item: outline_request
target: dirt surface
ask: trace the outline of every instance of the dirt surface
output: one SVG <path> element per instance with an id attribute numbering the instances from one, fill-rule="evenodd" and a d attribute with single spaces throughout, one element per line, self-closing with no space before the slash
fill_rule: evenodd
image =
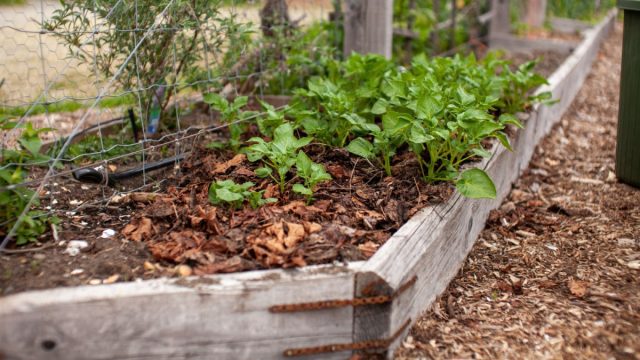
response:
<path id="1" fill-rule="evenodd" d="M 457 358 L 572 359 L 640 359 L 640 190 L 616 182 L 614 171 L 615 144 L 621 56 L 621 25 L 603 46 L 586 84 L 562 122 L 539 147 L 529 169 L 519 181 L 500 209 L 492 213 L 487 226 L 458 275 L 440 299 L 417 323 L 396 354 L 397 359 Z"/>

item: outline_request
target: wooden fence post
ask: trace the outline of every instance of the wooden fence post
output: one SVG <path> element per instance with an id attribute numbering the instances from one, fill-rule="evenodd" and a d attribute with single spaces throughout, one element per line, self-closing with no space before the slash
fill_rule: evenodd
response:
<path id="1" fill-rule="evenodd" d="M 547 0 L 528 0 L 527 3 L 525 18 L 525 21 L 530 28 L 541 28 L 544 24 L 546 16 Z"/>
<path id="2" fill-rule="evenodd" d="M 356 52 L 365 54 L 370 53 L 380 54 L 391 59 L 392 52 L 393 30 L 393 0 L 347 0 L 344 27 L 345 32 L 344 45 L 344 53 L 346 57 L 352 52 Z"/>
<path id="3" fill-rule="evenodd" d="M 504 35 L 509 34 L 511 29 L 509 5 L 509 0 L 492 0 L 492 8 L 493 16 L 491 20 L 490 29 L 490 38 L 499 35 Z"/>

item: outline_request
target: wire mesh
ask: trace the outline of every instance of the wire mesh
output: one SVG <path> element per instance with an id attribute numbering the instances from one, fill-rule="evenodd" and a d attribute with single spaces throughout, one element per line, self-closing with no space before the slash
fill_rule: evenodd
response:
<path id="1" fill-rule="evenodd" d="M 0 249 L 5 247 L 25 220 L 74 212 L 86 204 L 106 204 L 115 194 L 159 190 L 166 178 L 180 171 L 180 166 L 170 166 L 162 171 L 148 171 L 149 165 L 173 159 L 175 165 L 213 133 L 224 131 L 231 123 L 222 123 L 217 114 L 202 104 L 202 95 L 213 91 L 231 98 L 241 95 L 256 96 L 289 95 L 292 88 L 302 86 L 319 66 L 320 57 L 334 56 L 336 46 L 322 34 L 333 8 L 332 0 L 254 1 L 232 0 L 180 2 L 174 0 L 156 1 L 145 0 L 67 1 L 72 7 L 53 0 L 27 0 L 23 3 L 0 7 L 0 105 L 0 118 L 13 123 L 3 129 L 2 137 L 0 171 L 15 172 L 18 168 L 30 172 L 21 182 L 6 182 L 0 185 L 2 193 L 23 188 L 32 189 L 21 212 L 3 219 Z M 37 129 L 50 128 L 39 135 L 45 156 L 27 161 L 6 161 L 3 153 L 22 147 L 21 137 L 27 124 Z M 99 170 L 107 180 L 112 173 L 140 170 L 139 176 L 121 181 L 115 186 L 86 185 L 73 180 L 74 175 L 83 170 Z M 273 5 L 287 4 L 287 12 L 275 14 L 285 17 L 272 26 L 270 39 L 261 27 L 261 12 Z M 61 200 L 60 187 L 78 197 L 86 192 L 87 198 Z M 286 48 L 305 61 L 296 62 L 279 53 Z M 307 43 L 310 32 L 321 35 L 323 43 Z M 292 23 L 296 30 L 285 30 Z M 260 109 L 252 118 L 262 115 Z M 35 207 L 43 211 L 32 212 Z"/>
<path id="2" fill-rule="evenodd" d="M 114 195 L 142 191 L 160 191 L 169 177 L 181 176 L 181 161 L 207 143 L 214 144 L 229 127 L 265 115 L 256 98 L 282 106 L 295 88 L 303 87 L 308 79 L 325 71 L 329 60 L 342 58 L 344 0 L 220 0 L 216 1 L 138 0 L 26 0 L 21 4 L 0 8 L 0 33 L 4 40 L 0 45 L 0 116 L 6 124 L 2 135 L 0 173 L 29 172 L 20 181 L 0 182 L 0 193 L 17 192 L 26 187 L 31 191 L 19 194 L 25 205 L 18 214 L 7 215 L 0 228 L 3 249 L 25 221 L 78 211 L 81 207 L 105 205 Z M 394 13 L 395 57 L 406 60 L 419 53 L 434 55 L 455 51 L 480 37 L 484 31 L 479 20 L 488 9 L 488 0 L 396 0 Z M 240 96 L 252 97 L 248 106 L 257 111 L 250 117 L 226 122 L 203 102 L 203 94 L 216 93 L 230 99 Z M 13 161 L 4 158 L 5 153 L 25 146 L 21 136 L 31 127 L 50 129 L 39 134 L 43 156 Z M 73 194 L 73 199 L 61 195 L 61 191 Z"/>

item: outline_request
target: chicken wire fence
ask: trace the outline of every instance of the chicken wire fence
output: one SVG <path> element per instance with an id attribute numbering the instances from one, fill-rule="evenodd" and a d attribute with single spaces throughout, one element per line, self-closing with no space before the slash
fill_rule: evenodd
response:
<path id="1" fill-rule="evenodd" d="M 21 4 L 0 7 L 0 120 L 3 128 L 0 169 L 0 201 L 5 212 L 0 224 L 0 250 L 5 248 L 12 238 L 20 238 L 23 226 L 56 215 L 72 216 L 82 210 L 104 208 L 117 196 L 128 193 L 159 191 L 169 176 L 187 175 L 179 164 L 204 142 L 217 147 L 216 133 L 228 131 L 229 126 L 267 115 L 269 111 L 284 106 L 293 89 L 304 86 L 309 78 L 322 73 L 328 60 L 342 58 L 344 4 L 339 0 L 221 0 L 215 1 L 193 0 L 29 0 Z M 449 54 L 480 42 L 485 31 L 490 1 L 456 0 L 396 0 L 394 11 L 394 57 L 406 62 L 416 53 Z M 249 96 L 250 115 L 234 117 L 233 108 L 225 122 L 220 119 L 224 109 L 210 109 L 201 100 L 212 92 L 230 100 L 230 109 L 238 97 Z"/>

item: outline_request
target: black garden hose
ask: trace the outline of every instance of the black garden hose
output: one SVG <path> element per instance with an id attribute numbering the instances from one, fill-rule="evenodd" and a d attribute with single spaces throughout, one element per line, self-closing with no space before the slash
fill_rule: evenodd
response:
<path id="1" fill-rule="evenodd" d="M 104 167 L 88 168 L 79 169 L 73 172 L 73 177 L 80 182 L 96 184 L 103 184 L 109 186 L 115 186 L 120 181 L 139 176 L 145 173 L 167 167 L 184 160 L 188 154 L 181 154 L 158 161 L 144 164 L 145 165 L 139 167 L 120 172 L 110 173 L 107 172 Z"/>

